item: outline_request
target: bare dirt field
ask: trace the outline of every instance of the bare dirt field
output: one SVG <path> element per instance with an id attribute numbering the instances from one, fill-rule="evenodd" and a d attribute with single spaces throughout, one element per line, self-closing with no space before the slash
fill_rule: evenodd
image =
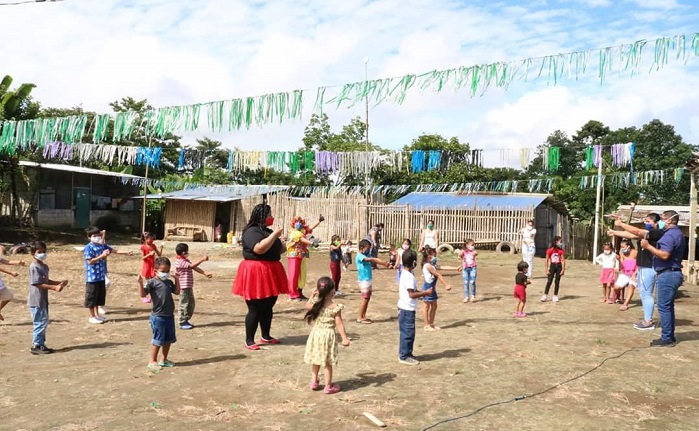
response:
<path id="1" fill-rule="evenodd" d="M 439 287 L 440 297 L 436 323 L 443 328 L 441 332 L 425 332 L 419 319 L 414 353 L 422 362 L 413 368 L 398 363 L 397 289 L 394 270 L 377 270 L 368 316 L 375 320 L 373 326 L 354 323 L 359 302 L 355 271 L 343 272 L 342 290 L 350 294 L 338 300 L 346 306 L 344 317 L 353 346 L 341 349 L 334 379 L 344 388 L 340 394 L 326 395 L 308 390 L 310 368 L 302 362 L 309 327 L 302 321 L 303 305 L 279 298 L 271 332 L 284 343 L 254 353 L 243 348 L 245 306 L 241 298 L 230 295 L 231 281 L 240 258 L 238 251 L 191 243 L 192 258 L 208 252 L 212 260 L 202 266 L 215 275 L 212 280 L 196 277 L 197 306 L 191 331 L 178 330 L 170 357 L 178 366 L 153 374 L 146 369 L 149 338 L 149 306 L 138 301 L 135 279 L 140 267 L 140 257 L 113 256 L 108 260 L 112 282 L 107 301 L 108 323 L 90 326 L 83 308 L 84 278 L 82 254 L 69 245 L 48 246 L 52 279 L 72 281 L 63 293 L 50 292 L 51 321 L 46 341 L 57 353 L 33 357 L 29 352 L 32 325 L 25 301 L 27 293 L 27 268 L 19 268 L 20 277 L 2 276 L 17 298 L 3 312 L 6 321 L 0 323 L 0 430 L 366 430 L 375 428 L 361 413 L 372 412 L 393 430 L 420 430 L 442 420 L 466 414 L 488 404 L 546 391 L 542 394 L 488 408 L 463 419 L 439 425 L 434 430 L 694 430 L 699 429 L 699 381 L 694 379 L 699 352 L 698 297 L 695 286 L 686 286 L 676 306 L 678 346 L 672 348 L 645 348 L 660 330 L 641 332 L 631 326 L 643 315 L 639 303 L 622 313 L 617 305 L 599 304 L 598 270 L 587 262 L 569 261 L 558 304 L 538 302 L 543 288 L 543 260 L 536 259 L 526 319 L 513 319 L 512 288 L 518 256 L 482 252 L 478 259 L 478 303 L 462 304 L 461 275 L 451 272 L 447 278 L 455 287 L 450 293 Z M 328 273 L 327 253 L 312 254 L 308 282 Z M 166 255 L 174 258 L 174 243 L 166 243 Z M 442 258 L 442 265 L 457 265 L 455 258 Z M 137 251 L 136 244 L 120 247 Z M 613 356 L 596 370 L 582 375 Z"/>

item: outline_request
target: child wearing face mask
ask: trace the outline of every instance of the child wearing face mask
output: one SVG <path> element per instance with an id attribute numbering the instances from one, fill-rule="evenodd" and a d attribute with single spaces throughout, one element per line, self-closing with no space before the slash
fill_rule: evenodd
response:
<path id="1" fill-rule="evenodd" d="M 618 256 L 613 251 L 613 247 L 611 243 L 603 243 L 603 252 L 595 258 L 595 263 L 601 265 L 600 282 L 602 283 L 603 297 L 600 302 L 612 304 L 614 303 L 611 297 L 612 290 L 619 267 L 619 263 Z"/>
<path id="2" fill-rule="evenodd" d="M 329 249 L 330 265 L 331 277 L 335 287 L 335 296 L 340 296 L 344 294 L 339 289 L 339 284 L 341 280 L 341 264 L 343 257 L 343 252 L 341 248 L 342 244 L 341 239 L 339 235 L 332 235 L 331 241 Z"/>
<path id="3" fill-rule="evenodd" d="M 634 293 L 636 284 L 636 275 L 638 270 L 637 261 L 637 251 L 633 246 L 631 241 L 627 239 L 621 240 L 620 255 L 620 265 L 621 271 L 617 277 L 614 287 L 614 299 L 619 298 L 623 303 L 620 308 L 620 312 L 628 310 L 630 301 Z M 628 286 L 628 296 L 625 291 Z"/>
<path id="4" fill-rule="evenodd" d="M 352 241 L 348 240 L 343 244 L 341 246 L 342 259 L 343 267 L 343 271 L 347 271 L 352 261 Z"/>
<path id="5" fill-rule="evenodd" d="M 153 333 L 150 352 L 150 360 L 147 368 L 153 372 L 158 372 L 163 367 L 173 367 L 174 363 L 168 360 L 171 344 L 176 342 L 173 294 L 180 295 L 179 277 L 175 277 L 174 284 L 170 277 L 171 262 L 165 257 L 158 257 L 155 261 L 156 277 L 150 279 L 144 284 L 144 277 L 140 274 L 137 279 L 140 297 L 152 296 L 152 312 L 150 318 L 150 325 Z M 162 347 L 162 360 L 158 362 L 158 355 Z"/>
<path id="6" fill-rule="evenodd" d="M 476 302 L 476 277 L 477 273 L 476 266 L 476 257 L 478 254 L 475 247 L 475 242 L 471 239 L 467 239 L 458 254 L 462 261 L 461 269 L 464 285 L 464 303 L 472 302 Z"/>
<path id="7" fill-rule="evenodd" d="M 563 247 L 562 237 L 558 236 L 554 236 L 551 247 L 547 250 L 545 263 L 547 278 L 544 294 L 541 299 L 541 302 L 546 302 L 548 299 L 548 295 L 551 285 L 555 280 L 554 295 L 551 301 L 555 303 L 559 301 L 558 295 L 561 277 L 565 274 L 565 254 Z"/>
<path id="8" fill-rule="evenodd" d="M 144 232 L 142 236 L 142 244 L 140 248 L 142 253 L 142 264 L 141 275 L 147 280 L 155 276 L 154 264 L 156 255 L 159 257 L 162 255 L 163 247 L 157 248 L 155 244 L 155 234 L 148 232 Z M 149 303 L 151 299 L 149 296 L 141 298 L 143 303 Z"/>
<path id="9" fill-rule="evenodd" d="M 132 255 L 132 252 L 119 252 L 108 245 L 104 243 L 101 230 L 97 227 L 91 226 L 86 229 L 86 234 L 90 242 L 84 247 L 84 254 L 86 277 L 86 287 L 84 305 L 89 311 L 88 323 L 93 324 L 102 324 L 107 320 L 99 314 L 99 308 L 104 307 L 106 298 L 106 284 L 107 266 L 106 259 L 111 254 L 125 254 Z"/>
<path id="10" fill-rule="evenodd" d="M 46 332 L 49 321 L 49 310 L 48 291 L 61 292 L 69 282 L 66 280 L 60 282 L 50 280 L 49 275 L 49 268 L 45 261 L 47 259 L 46 244 L 40 241 L 35 243 L 31 246 L 31 252 L 34 259 L 29 268 L 29 294 L 27 304 L 30 310 L 33 323 L 33 335 L 32 346 L 30 350 L 31 354 L 37 355 L 44 354 L 49 354 L 54 351 L 45 345 L 46 338 Z"/>
<path id="11" fill-rule="evenodd" d="M 411 250 L 412 245 L 412 241 L 408 238 L 404 238 L 401 247 L 397 252 L 397 264 L 396 266 L 397 270 L 396 281 L 399 282 L 401 274 L 403 268 L 402 259 L 403 255 L 406 251 Z"/>
<path id="12" fill-rule="evenodd" d="M 195 328 L 190 322 L 195 309 L 194 282 L 193 272 L 197 272 L 203 275 L 208 279 L 212 279 L 212 274 L 206 272 L 199 266 L 204 262 L 209 260 L 208 254 L 193 263 L 189 260 L 189 246 L 185 243 L 178 243 L 175 249 L 177 255 L 175 269 L 177 278 L 180 282 L 181 291 L 179 295 L 179 329 L 188 330 Z"/>
<path id="13" fill-rule="evenodd" d="M 437 279 L 444 284 L 447 291 L 451 290 L 451 286 L 447 283 L 442 275 L 438 272 L 437 257 L 437 251 L 427 246 L 423 252 L 422 268 L 424 280 L 422 291 L 432 290 L 432 293 L 421 298 L 425 304 L 423 313 L 424 327 L 425 331 L 439 331 L 441 328 L 435 325 L 434 322 L 436 315 L 438 296 L 436 290 Z"/>

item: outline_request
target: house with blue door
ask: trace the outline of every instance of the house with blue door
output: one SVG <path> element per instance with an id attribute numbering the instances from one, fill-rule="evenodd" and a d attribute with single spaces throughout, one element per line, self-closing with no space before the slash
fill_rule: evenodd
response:
<path id="1" fill-rule="evenodd" d="M 18 194 L 23 214 L 32 219 L 35 226 L 50 229 L 73 229 L 84 228 L 92 224 L 105 228 L 138 231 L 140 224 L 140 206 L 139 201 L 131 198 L 139 192 L 138 180 L 142 177 L 121 173 L 67 165 L 20 161 L 19 165 L 22 171 L 21 180 L 17 181 Z"/>

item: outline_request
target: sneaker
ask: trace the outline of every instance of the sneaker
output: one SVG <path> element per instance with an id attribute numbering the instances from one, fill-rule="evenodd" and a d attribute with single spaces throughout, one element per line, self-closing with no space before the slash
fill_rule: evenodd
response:
<path id="1" fill-rule="evenodd" d="M 98 313 L 101 317 L 102 316 L 106 315 L 106 311 L 103 307 L 99 306 L 98 307 Z"/>
<path id="2" fill-rule="evenodd" d="M 194 328 L 194 326 L 187 321 L 180 325 L 180 329 L 185 330 L 189 330 Z"/>
<path id="3" fill-rule="evenodd" d="M 463 299 L 463 303 L 468 303 L 470 299 L 467 297 Z"/>
<path id="4" fill-rule="evenodd" d="M 338 290 L 336 290 L 334 296 L 336 297 L 340 297 L 345 295 L 342 291 Z"/>
<path id="5" fill-rule="evenodd" d="M 669 340 L 657 339 L 652 341 L 651 340 L 650 346 L 653 347 L 673 347 L 676 345 L 676 341 L 672 340 Z"/>
<path id="6" fill-rule="evenodd" d="M 90 317 L 88 320 L 89 323 L 92 324 L 103 324 L 104 322 L 104 321 L 96 317 Z"/>
<path id="7" fill-rule="evenodd" d="M 648 322 L 642 320 L 634 324 L 634 328 L 638 330 L 651 330 L 655 329 L 655 325 L 652 321 Z"/>
<path id="8" fill-rule="evenodd" d="M 399 359 L 399 363 L 412 366 L 420 364 L 418 363 L 420 362 L 416 359 L 412 357 L 408 357 L 404 359 Z"/>
<path id="9" fill-rule="evenodd" d="M 49 354 L 53 352 L 53 350 L 48 348 L 44 345 L 38 346 L 39 345 L 35 345 L 30 349 L 30 353 L 34 355 Z"/>
<path id="10" fill-rule="evenodd" d="M 547 295 L 545 294 L 541 297 L 540 301 L 542 302 L 546 302 L 548 299 Z"/>
<path id="11" fill-rule="evenodd" d="M 108 320 L 105 317 L 98 315 L 96 316 L 95 317 L 95 318 L 101 320 L 102 322 L 106 322 Z"/>
<path id="12" fill-rule="evenodd" d="M 555 302 L 559 302 L 559 299 L 555 294 L 552 298 L 552 302 L 557 303 Z"/>

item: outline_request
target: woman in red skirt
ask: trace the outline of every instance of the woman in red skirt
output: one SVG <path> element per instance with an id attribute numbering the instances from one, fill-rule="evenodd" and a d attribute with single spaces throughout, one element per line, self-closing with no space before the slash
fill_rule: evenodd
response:
<path id="1" fill-rule="evenodd" d="M 281 255 L 285 249 L 280 239 L 282 227 L 273 231 L 269 227 L 273 225 L 274 219 L 271 215 L 271 207 L 265 204 L 259 204 L 253 208 L 249 222 L 242 232 L 243 260 L 238 269 L 233 286 L 233 294 L 243 297 L 248 308 L 248 312 L 245 319 L 246 338 L 245 347 L 250 350 L 260 350 L 259 344 L 279 344 L 279 341 L 270 335 L 271 324 L 273 316 L 273 308 L 280 293 L 288 293 L 287 279 L 285 271 L 280 261 Z M 258 345 L 255 341 L 255 335 L 259 324 L 261 335 Z"/>

